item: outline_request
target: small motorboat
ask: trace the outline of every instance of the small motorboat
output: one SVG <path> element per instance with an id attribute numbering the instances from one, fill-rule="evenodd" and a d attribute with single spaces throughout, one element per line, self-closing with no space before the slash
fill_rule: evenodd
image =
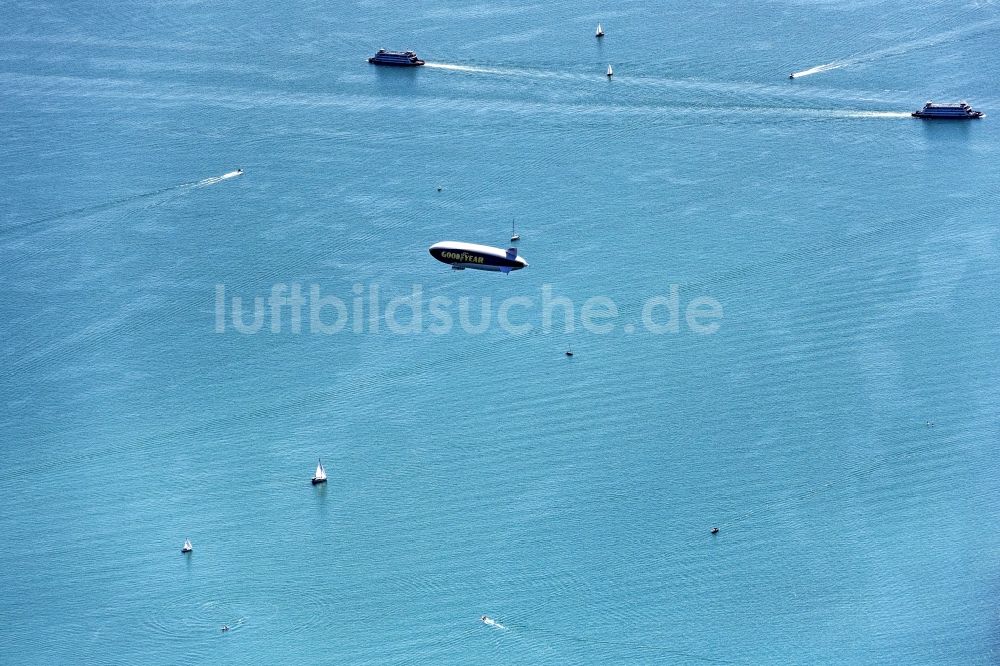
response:
<path id="1" fill-rule="evenodd" d="M 711 530 L 711 534 L 715 535 L 719 533 L 719 531 L 720 531 L 718 527 L 712 527 Z"/>
<path id="2" fill-rule="evenodd" d="M 795 74 L 794 73 L 790 73 L 788 76 L 789 79 L 793 79 L 795 78 Z"/>

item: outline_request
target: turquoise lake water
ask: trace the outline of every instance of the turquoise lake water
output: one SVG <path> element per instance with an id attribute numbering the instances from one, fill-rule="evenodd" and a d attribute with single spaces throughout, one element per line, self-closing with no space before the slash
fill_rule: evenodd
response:
<path id="1" fill-rule="evenodd" d="M 1 32 L 0 250 L 4 276 L 0 452 L 0 663 L 102 663 L 511 663 L 803 663 L 992 664 L 1000 661 L 1000 472 L 998 468 L 1000 113 L 1000 6 L 993 2 L 804 1 L 676 3 L 249 3 L 15 3 L 6 7 Z M 529 268 L 508 275 L 450 270 L 427 254 L 430 244 L 451 239 L 506 247 L 514 219 Z M 276 284 L 341 300 L 350 319 L 338 333 L 317 333 L 307 305 L 297 334 L 288 305 L 274 319 L 266 302 Z M 416 332 L 392 332 L 384 308 L 417 288 L 423 300 L 450 299 L 451 330 L 434 332 L 402 307 L 398 319 Z M 968 100 L 988 116 L 974 123 L 924 122 L 908 115 L 927 101 Z M 416 50 L 429 64 L 411 71 L 376 67 L 365 62 L 379 47 Z M 618 308 L 606 334 L 581 327 L 580 308 L 594 296 Z M 714 333 L 696 333 L 683 310 L 700 297 L 723 311 Z M 563 306 L 546 327 L 543 293 L 572 304 L 576 328 L 565 331 Z M 476 322 L 485 297 L 491 319 L 482 333 L 457 323 L 464 297 Z M 673 284 L 680 313 L 676 332 L 643 325 L 642 310 L 667 324 Z M 262 327 L 250 335 L 233 324 L 234 296 L 242 300 L 245 330 L 262 298 Z M 324 487 L 308 483 L 318 457 L 331 477 Z M 526 333 L 498 324 L 501 306 L 521 297 L 507 313 Z M 372 289 L 379 291 L 378 331 L 371 325 Z M 329 326 L 337 306 L 320 311 Z"/>

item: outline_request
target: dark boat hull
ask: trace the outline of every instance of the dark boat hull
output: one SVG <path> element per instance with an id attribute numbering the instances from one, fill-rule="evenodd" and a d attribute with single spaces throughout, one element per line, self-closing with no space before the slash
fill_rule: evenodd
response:
<path id="1" fill-rule="evenodd" d="M 327 482 L 327 480 L 325 479 L 319 479 L 313 478 L 311 481 L 312 485 L 317 485 L 322 484 Z"/>
<path id="2" fill-rule="evenodd" d="M 368 59 L 369 63 L 378 65 L 404 67 L 411 67 L 424 65 L 425 61 L 419 59 L 416 53 L 412 51 L 392 51 L 384 49 L 380 49 L 376 54 Z"/>
<path id="3" fill-rule="evenodd" d="M 965 120 L 978 119 L 984 116 L 984 112 L 975 110 L 966 102 L 957 103 L 937 104 L 928 101 L 924 106 L 911 114 L 913 117 L 925 119 L 960 120 Z"/>
<path id="4" fill-rule="evenodd" d="M 980 119 L 985 115 L 981 112 L 976 112 L 964 115 L 958 114 L 951 115 L 939 114 L 930 114 L 919 111 L 911 113 L 912 117 L 925 119 L 942 120 L 965 120 Z"/>
<path id="5" fill-rule="evenodd" d="M 409 67 L 421 66 L 425 64 L 425 62 L 421 60 L 405 62 L 380 61 L 373 57 L 368 59 L 368 62 L 372 64 L 384 66 Z"/>

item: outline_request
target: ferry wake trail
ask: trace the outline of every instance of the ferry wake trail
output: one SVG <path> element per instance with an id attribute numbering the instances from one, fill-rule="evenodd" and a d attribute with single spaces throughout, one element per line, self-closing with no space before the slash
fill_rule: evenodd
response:
<path id="1" fill-rule="evenodd" d="M 424 68 L 439 69 L 453 71 L 502 75 L 513 75 L 519 73 L 513 70 L 505 70 L 501 69 L 477 67 L 443 63 L 438 63 L 426 62 Z"/>
<path id="2" fill-rule="evenodd" d="M 834 116 L 846 118 L 873 119 L 910 119 L 912 116 L 910 111 L 839 111 L 833 113 Z"/>

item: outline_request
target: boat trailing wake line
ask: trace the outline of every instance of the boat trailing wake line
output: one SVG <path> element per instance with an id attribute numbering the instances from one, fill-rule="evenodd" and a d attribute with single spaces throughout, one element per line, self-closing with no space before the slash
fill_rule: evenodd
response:
<path id="1" fill-rule="evenodd" d="M 856 92 L 810 88 L 797 88 L 786 86 L 745 82 L 643 75 L 631 75 L 620 81 L 620 85 L 648 89 L 690 91 L 702 94 L 709 93 L 730 97 L 734 96 L 758 98 L 779 98 L 784 100 L 790 97 L 812 100 L 823 99 L 839 102 L 861 103 L 877 101 L 884 102 L 875 93 L 863 94 Z M 448 71 L 486 74 L 530 79 L 587 82 L 604 84 L 607 70 L 602 67 L 590 73 L 524 68 L 520 69 L 490 68 L 444 63 L 427 62 L 424 67 Z M 815 67 L 807 71 L 812 72 L 840 67 L 845 65 L 835 63 Z M 650 107 L 629 107 L 629 111 L 640 112 Z M 703 121 L 690 126 L 701 125 Z"/>
<path id="2" fill-rule="evenodd" d="M 240 176 L 244 173 L 242 169 L 238 169 L 226 173 L 220 176 L 208 178 L 202 180 L 195 183 L 189 184 L 193 187 L 203 187 L 215 184 L 233 178 Z"/>
<path id="3" fill-rule="evenodd" d="M 503 75 L 514 75 L 519 73 L 513 70 L 508 70 L 459 65 L 443 63 L 438 63 L 426 62 L 423 67 L 427 68 L 474 73 L 481 73 Z"/>
<path id="4" fill-rule="evenodd" d="M 834 115 L 845 118 L 870 119 L 910 119 L 912 116 L 911 112 L 905 111 L 844 111 L 842 112 L 835 112 Z"/>
<path id="5" fill-rule="evenodd" d="M 481 617 L 481 621 L 488 626 L 490 626 L 497 629 L 506 631 L 507 627 L 495 620 L 488 616 L 484 615 Z"/>
<path id="6" fill-rule="evenodd" d="M 690 652 L 678 649 L 672 645 L 664 643 L 650 643 L 642 641 L 612 640 L 599 639 L 584 635 L 572 634 L 550 629 L 540 628 L 528 630 L 539 635 L 575 643 L 587 645 L 630 649 L 655 654 L 670 655 L 683 658 L 687 661 L 715 664 L 731 664 L 738 663 L 728 659 Z"/>
<path id="7" fill-rule="evenodd" d="M 850 63 L 845 62 L 839 63 L 834 62 L 813 67 L 806 70 L 795 72 L 790 75 L 791 78 L 799 78 L 840 68 L 845 66 Z"/>
<path id="8" fill-rule="evenodd" d="M 555 638 L 571 642 L 601 646 L 623 647 L 631 649 L 672 655 L 699 662 L 719 664 L 733 664 L 730 660 L 679 650 L 671 645 L 639 642 L 604 640 L 583 635 L 567 633 L 541 627 L 523 628 L 526 633 L 546 637 L 550 639 Z M 484 624 L 498 630 L 509 631 L 508 627 L 484 614 L 480 619 Z"/>
<path id="9" fill-rule="evenodd" d="M 14 231 L 54 221 L 68 217 L 87 215 L 107 210 L 183 188 L 190 187 L 191 183 L 171 186 L 152 191 L 140 193 L 105 202 L 77 208 L 61 212 L 42 218 L 11 224 L 0 229 L 0 233 Z"/>
<path id="10" fill-rule="evenodd" d="M 41 218 L 10 224 L 0 228 L 0 234 L 17 231 L 70 217 L 80 217 L 108 210 L 171 193 L 181 194 L 186 190 L 211 185 L 234 178 L 243 174 L 242 168 L 221 175 L 193 182 L 188 182 L 139 193 L 92 205 L 80 207 L 57 213 Z M 156 205 L 155 200 L 143 209 Z"/>
<path id="11" fill-rule="evenodd" d="M 860 64 L 895 55 L 901 55 L 913 50 L 937 45 L 944 42 L 952 40 L 958 37 L 983 31 L 995 26 L 1000 22 L 1000 16 L 974 23 L 964 27 L 957 28 L 884 48 L 873 50 L 863 50 L 837 60 L 792 73 L 789 77 L 796 79 L 845 67 Z"/>

